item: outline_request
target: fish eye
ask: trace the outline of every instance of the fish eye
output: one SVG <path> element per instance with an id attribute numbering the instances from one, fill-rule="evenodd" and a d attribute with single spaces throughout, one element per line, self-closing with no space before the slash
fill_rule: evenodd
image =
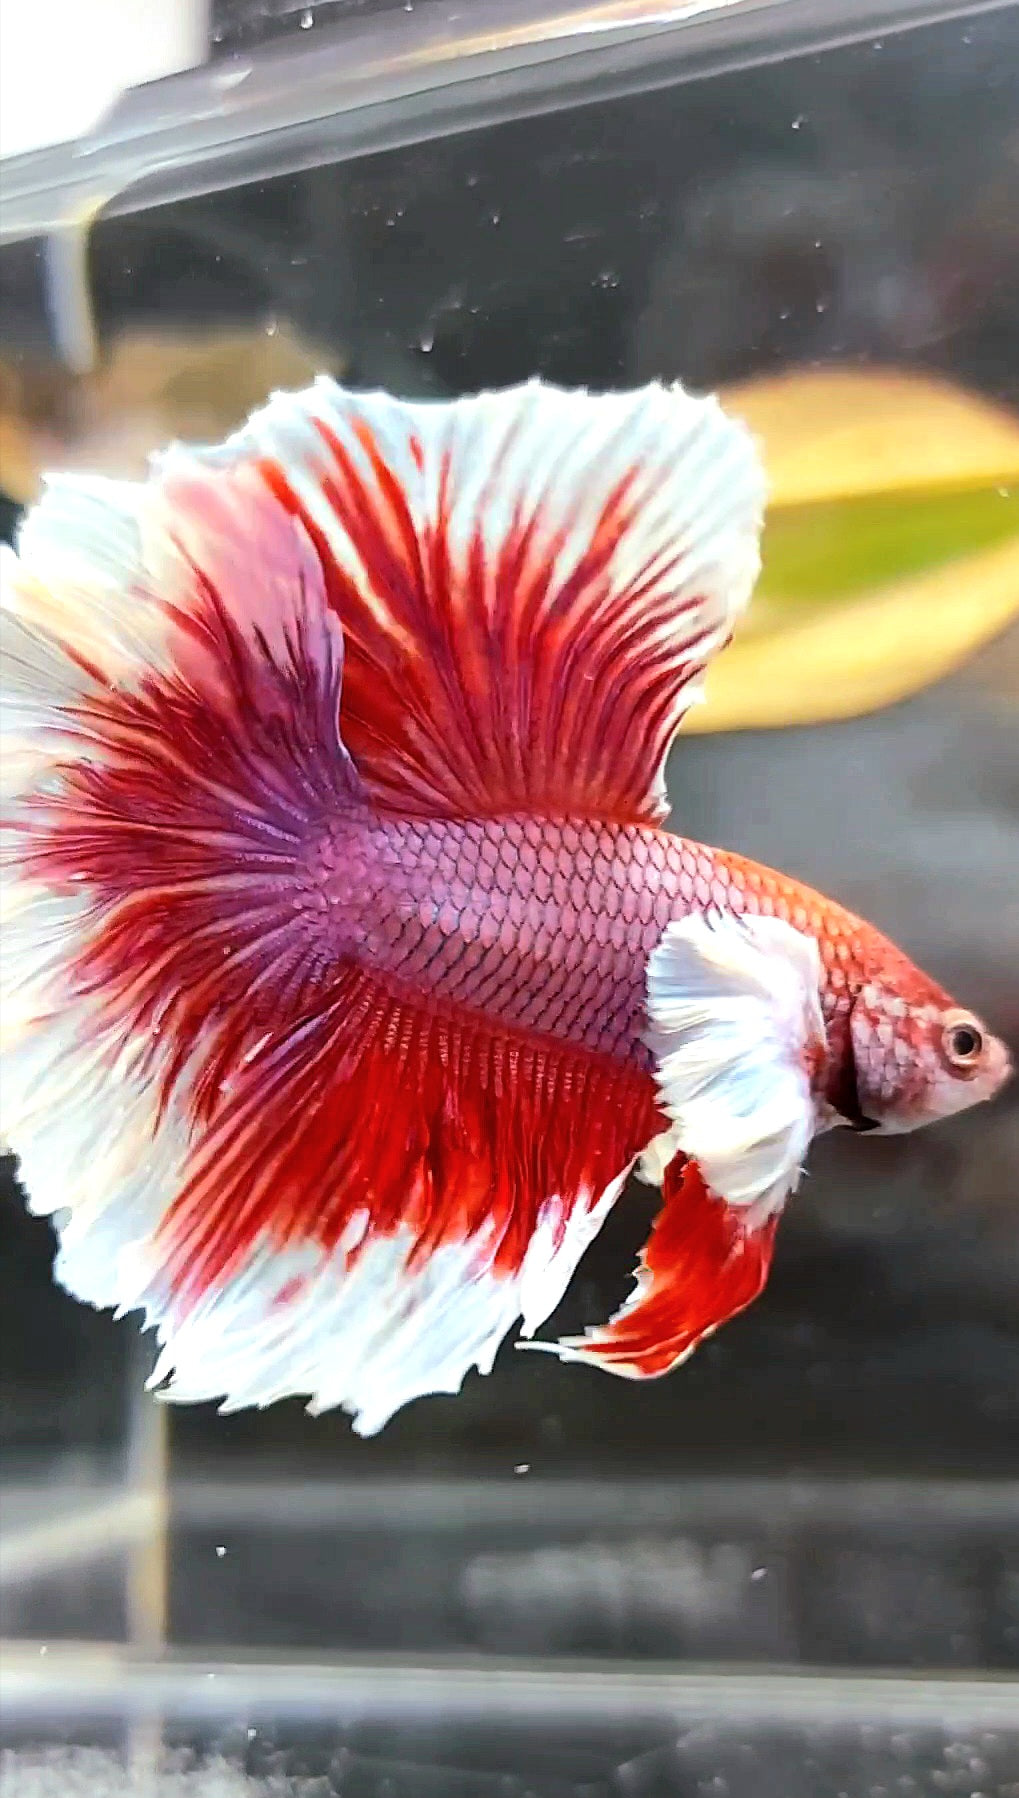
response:
<path id="1" fill-rule="evenodd" d="M 946 1025 L 943 1035 L 945 1051 L 949 1059 L 958 1066 L 970 1065 L 979 1058 L 984 1046 L 984 1034 L 973 1019 L 963 1018 Z"/>

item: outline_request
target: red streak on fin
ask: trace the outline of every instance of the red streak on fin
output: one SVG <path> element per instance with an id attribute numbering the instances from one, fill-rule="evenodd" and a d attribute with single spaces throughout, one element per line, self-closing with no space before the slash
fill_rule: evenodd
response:
<path id="1" fill-rule="evenodd" d="M 663 1185 L 663 1205 L 641 1258 L 636 1294 L 609 1323 L 561 1346 L 624 1377 L 649 1378 L 665 1374 L 688 1356 L 702 1340 L 751 1303 L 762 1291 L 769 1273 L 779 1215 L 751 1226 L 739 1209 L 716 1197 L 708 1188 L 697 1164 L 677 1155 L 666 1169 Z"/>
<path id="2" fill-rule="evenodd" d="M 91 1005 L 96 1039 L 105 1042 L 111 1062 L 130 1043 L 159 1095 L 152 1126 L 157 1127 L 172 1094 L 184 1085 L 189 1120 L 197 1125 L 216 1112 L 223 1083 L 263 1034 L 300 1016 L 333 980 L 314 915 L 296 910 L 305 899 L 299 872 L 304 843 L 328 820 L 362 816 L 366 798 L 336 729 L 343 653 L 339 626 L 323 605 L 316 567 L 284 518 L 286 560 L 267 561 L 280 520 L 264 516 L 273 502 L 244 472 L 234 478 L 255 551 L 264 544 L 266 580 L 275 574 L 288 597 L 289 613 L 268 598 L 259 617 L 257 582 L 226 591 L 178 550 L 177 576 L 189 603 L 177 611 L 176 661 L 170 672 L 147 671 L 135 687 L 104 689 L 68 708 L 82 752 L 55 763 L 48 786 L 18 820 L 20 869 L 53 890 L 88 896 L 87 927 L 68 971 L 71 993 Z M 224 479 L 222 496 L 195 487 L 181 516 L 190 524 L 238 497 Z M 333 952 L 343 951 L 342 933 L 334 932 Z"/>
<path id="3" fill-rule="evenodd" d="M 258 1244 L 273 1249 L 309 1244 L 329 1255 L 339 1251 L 351 1267 L 369 1242 L 409 1228 L 413 1238 L 407 1267 L 420 1266 L 444 1243 L 483 1239 L 486 1271 L 514 1274 L 522 1263 L 547 1200 L 558 1199 L 563 1224 L 575 1205 L 592 1206 L 633 1156 L 655 1123 L 651 1079 L 603 1058 L 492 1029 L 472 1016 L 440 1015 L 410 997 L 397 995 L 360 969 L 349 967 L 328 1002 L 258 1051 L 234 1076 L 228 1095 L 190 1157 L 181 1191 L 163 1219 L 158 1239 L 176 1304 L 185 1306 L 228 1282 Z"/>
<path id="4" fill-rule="evenodd" d="M 657 820 L 662 802 L 654 783 L 669 742 L 714 647 L 726 602 L 687 580 L 697 542 L 667 524 L 666 489 L 686 440 L 668 410 L 648 429 L 636 404 L 628 426 L 595 442 L 589 433 L 606 429 L 601 412 L 560 412 L 567 400 L 514 396 L 486 418 L 479 402 L 427 429 L 406 409 L 343 393 L 307 421 L 321 448 L 301 465 L 260 452 L 257 465 L 268 488 L 302 523 L 321 561 L 329 601 L 342 621 L 347 648 L 340 730 L 375 802 L 406 814 L 488 816 L 521 810 L 593 816 L 622 823 Z M 563 450 L 538 482 L 533 474 L 559 436 Z"/>

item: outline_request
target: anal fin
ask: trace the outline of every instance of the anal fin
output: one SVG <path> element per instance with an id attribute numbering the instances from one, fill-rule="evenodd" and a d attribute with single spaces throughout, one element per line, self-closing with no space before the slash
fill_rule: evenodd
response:
<path id="1" fill-rule="evenodd" d="M 654 1103 L 651 1082 L 599 1058 L 494 1029 L 476 1016 L 439 1013 L 352 966 L 330 1001 L 287 1033 L 269 1040 L 236 1074 L 228 1099 L 191 1151 L 180 1186 L 145 1254 L 149 1274 L 141 1297 L 164 1345 L 156 1380 L 170 1379 L 167 1396 L 182 1402 L 220 1398 L 227 1409 L 270 1403 L 288 1394 L 306 1396 L 314 1413 L 339 1405 L 354 1414 L 357 1432 L 371 1435 L 414 1396 L 458 1390 L 469 1367 L 489 1371 L 501 1341 L 520 1318 L 528 1334 L 549 1316 L 619 1193 Z"/>

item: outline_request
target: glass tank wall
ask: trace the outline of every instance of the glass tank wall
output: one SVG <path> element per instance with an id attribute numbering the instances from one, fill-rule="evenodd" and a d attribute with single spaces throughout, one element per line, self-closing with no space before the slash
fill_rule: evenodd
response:
<path id="1" fill-rule="evenodd" d="M 7 539 L 51 467 L 133 474 L 169 439 L 219 439 L 269 393 L 323 371 L 411 396 L 445 396 L 529 378 L 612 389 L 659 376 L 718 391 L 761 437 L 772 493 L 759 598 L 667 769 L 673 828 L 788 869 L 870 918 L 1019 1046 L 1019 7 L 802 3 L 691 5 L 274 5 L 214 4 L 203 64 L 127 94 L 86 139 L 0 163 L 0 482 Z M 78 1306 L 52 1283 L 50 1227 L 26 1214 L 11 1161 L 4 1164 L 0 1325 L 0 1718 L 4 1798 L 92 1792 L 328 1798 L 1017 1798 L 1019 1790 L 1019 1100 L 1015 1087 L 992 1106 L 910 1138 L 826 1137 L 785 1220 L 765 1295 L 669 1378 L 641 1386 L 505 1347 L 490 1378 L 470 1375 L 460 1396 L 417 1401 L 370 1442 L 292 1402 L 238 1415 L 162 1407 L 142 1391 L 154 1351 L 134 1326 Z M 635 1185 L 590 1249 L 553 1324 L 557 1335 L 603 1318 L 624 1298 L 655 1199 Z"/>

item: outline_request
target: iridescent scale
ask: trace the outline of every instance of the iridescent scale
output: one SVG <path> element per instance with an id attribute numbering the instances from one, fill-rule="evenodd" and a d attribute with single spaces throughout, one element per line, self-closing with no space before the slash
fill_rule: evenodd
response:
<path id="1" fill-rule="evenodd" d="M 864 927 L 855 917 L 795 881 L 736 855 L 648 828 L 514 816 L 483 821 L 366 820 L 356 832 L 345 825 L 341 842 L 327 834 L 307 860 L 307 874 L 329 901 L 320 915 L 345 943 L 356 937 L 356 956 L 366 969 L 399 981 L 414 991 L 482 1014 L 489 1021 L 552 1037 L 618 1058 L 644 1062 L 646 962 L 669 924 L 698 909 L 777 916 L 817 938 L 825 974 L 823 1005 L 829 1024 L 846 1015 L 861 976 Z"/>

